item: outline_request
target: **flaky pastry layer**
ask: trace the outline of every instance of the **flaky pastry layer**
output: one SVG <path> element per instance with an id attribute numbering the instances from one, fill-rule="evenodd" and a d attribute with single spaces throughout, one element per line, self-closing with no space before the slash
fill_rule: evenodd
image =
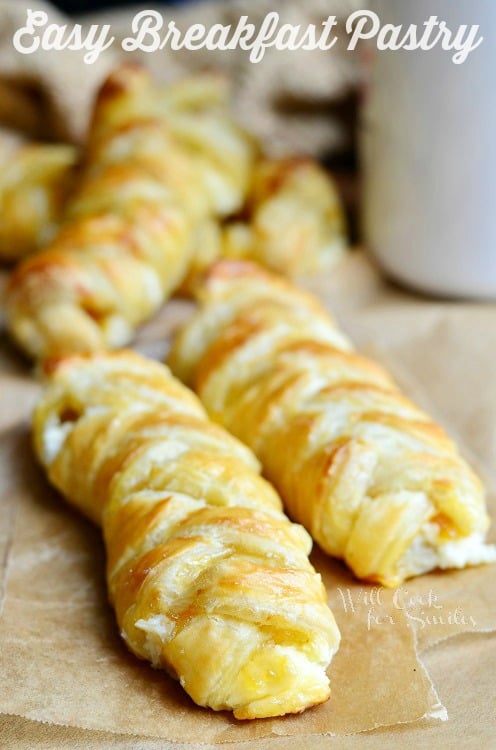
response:
<path id="1" fill-rule="evenodd" d="M 52 239 L 62 215 L 64 206 L 75 179 L 75 167 L 78 157 L 77 148 L 68 145 L 56 144 L 27 144 L 15 149 L 9 153 L 0 153 L 2 160 L 2 167 L 0 171 L 0 262 L 13 263 L 38 250 Z"/>
<path id="2" fill-rule="evenodd" d="M 320 578 L 308 561 L 312 541 L 304 529 L 285 518 L 278 495 L 259 474 L 259 463 L 250 450 L 208 418 L 198 399 L 174 378 L 165 366 L 126 351 L 117 353 L 72 357 L 45 364 L 52 374 L 34 414 L 34 440 L 36 452 L 50 480 L 73 505 L 102 526 L 106 545 L 108 589 L 123 639 L 137 656 L 167 670 L 199 705 L 232 710 L 236 718 L 247 719 L 297 712 L 327 699 L 330 691 L 326 669 L 339 643 L 339 634 Z"/>
<path id="3" fill-rule="evenodd" d="M 357 353 L 316 299 L 280 278 L 248 263 L 223 261 L 213 267 L 199 291 L 200 309 L 177 337 L 169 362 L 175 374 L 196 390 L 211 415 L 252 448 L 261 461 L 266 475 L 280 492 L 290 517 L 303 524 L 325 551 L 344 560 L 358 577 L 393 587 L 407 578 L 437 568 L 457 568 L 496 560 L 496 548 L 483 543 L 489 523 L 482 484 L 442 429 L 403 395 L 384 369 Z"/>
<path id="4" fill-rule="evenodd" d="M 213 80 L 202 94 L 194 81 L 169 90 L 155 87 L 145 69 L 125 64 L 111 74 L 99 91 L 76 189 L 67 202 L 60 230 L 44 250 L 21 263 L 12 275 L 6 302 L 7 325 L 13 337 L 26 353 L 37 359 L 71 353 L 117 348 L 129 342 L 137 326 L 149 318 L 184 280 L 197 253 L 203 252 L 203 236 L 215 217 L 237 210 L 244 200 L 255 149 L 250 139 L 230 120 L 217 101 L 222 98 Z"/>
<path id="5" fill-rule="evenodd" d="M 243 217 L 226 223 L 222 235 L 222 256 L 227 258 L 252 260 L 276 272 L 292 277 L 300 277 L 310 274 L 329 270 L 342 256 L 347 246 L 344 210 L 334 182 L 325 169 L 312 159 L 300 157 L 281 159 L 262 158 L 255 165 Z"/>

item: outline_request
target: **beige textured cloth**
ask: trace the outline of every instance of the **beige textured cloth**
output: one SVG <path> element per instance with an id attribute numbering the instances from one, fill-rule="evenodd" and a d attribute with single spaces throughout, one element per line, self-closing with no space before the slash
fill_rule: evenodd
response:
<path id="1" fill-rule="evenodd" d="M 0 0 L 0 124 L 21 129 L 32 137 L 80 141 L 84 138 L 91 102 L 97 87 L 109 69 L 122 59 L 139 59 L 149 66 L 159 80 L 169 81 L 189 72 L 210 69 L 220 70 L 231 78 L 233 106 L 237 118 L 260 138 L 269 153 L 279 155 L 297 152 L 319 155 L 348 147 L 349 129 L 342 115 L 336 113 L 336 106 L 356 89 L 358 77 L 357 56 L 347 50 L 343 23 L 339 25 L 339 42 L 330 51 L 279 51 L 269 47 L 262 62 L 251 64 L 247 52 L 238 49 L 230 51 L 187 50 L 173 51 L 167 47 L 155 53 L 124 53 L 120 41 L 131 34 L 131 22 L 138 8 L 130 8 L 89 16 L 83 19 L 68 19 L 48 4 L 31 0 Z M 249 0 L 209 0 L 178 7 L 160 7 L 166 24 L 173 19 L 181 31 L 194 23 L 202 23 L 209 27 L 214 23 L 235 24 L 242 15 L 248 15 L 250 22 L 259 25 L 270 10 L 280 12 L 280 23 L 320 25 L 331 14 L 342 20 L 355 9 L 364 5 L 356 0 Z M 27 8 L 46 10 L 52 23 L 111 23 L 116 42 L 91 65 L 83 63 L 83 51 L 37 51 L 28 55 L 19 54 L 11 44 L 14 31 L 25 25 Z"/>
<path id="2" fill-rule="evenodd" d="M 26 24 L 27 9 L 48 11 L 50 23 L 63 24 L 69 22 L 64 16 L 48 4 L 34 0 L 0 0 L 0 122 L 12 128 L 20 128 L 30 136 L 45 139 L 79 141 L 84 137 L 89 110 L 97 87 L 110 68 L 117 63 L 118 55 L 111 48 L 93 65 L 86 65 L 83 60 L 84 52 L 66 50 L 58 52 L 39 50 L 25 56 L 16 51 L 12 42 L 15 31 Z"/>

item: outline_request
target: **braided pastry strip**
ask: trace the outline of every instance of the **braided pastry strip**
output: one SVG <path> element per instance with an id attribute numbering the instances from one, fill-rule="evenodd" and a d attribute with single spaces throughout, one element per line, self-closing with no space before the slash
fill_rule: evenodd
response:
<path id="1" fill-rule="evenodd" d="M 103 527 L 108 562 L 107 573 L 109 591 L 123 638 L 137 656 L 167 670 L 198 704 L 218 710 L 231 709 L 240 720 L 301 711 L 329 697 L 329 682 L 325 670 L 339 644 L 339 635 L 320 577 L 308 562 L 311 540 L 302 527 L 292 524 L 282 513 L 280 500 L 271 486 L 259 476 L 259 464 L 249 449 L 208 419 L 198 399 L 170 375 L 167 367 L 125 350 L 119 353 L 69 357 L 52 366 L 50 381 L 36 409 L 34 419 L 35 450 L 51 481 L 71 503 Z"/>
<path id="2" fill-rule="evenodd" d="M 77 149 L 69 145 L 51 144 L 28 144 L 16 149 L 11 153 L 2 155 L 2 167 L 0 173 L 0 262 L 14 262 L 38 249 L 52 237 L 62 214 L 64 203 L 74 180 L 74 169 L 77 159 Z"/>
<path id="3" fill-rule="evenodd" d="M 7 323 L 12 335 L 26 352 L 35 358 L 120 347 L 131 339 L 135 328 L 153 314 L 185 277 L 195 253 L 197 235 L 214 214 L 236 209 L 243 199 L 254 149 L 244 134 L 224 122 L 219 114 L 199 111 L 192 93 L 189 99 L 193 111 L 181 112 L 182 101 L 155 88 L 143 68 L 124 66 L 109 76 L 98 96 L 79 188 L 67 205 L 66 221 L 47 249 L 25 261 L 14 271 L 7 295 Z M 224 141 L 229 158 L 219 156 Z"/>
<path id="4" fill-rule="evenodd" d="M 308 158 L 264 159 L 256 163 L 244 212 L 247 217 L 246 221 L 237 220 L 227 223 L 223 232 L 222 257 L 253 260 L 283 275 L 300 276 L 331 268 L 342 256 L 346 248 L 346 225 L 343 208 L 336 188 L 329 174 L 316 162 Z"/>
<path id="5" fill-rule="evenodd" d="M 261 461 L 266 475 L 278 489 L 291 517 L 303 524 L 326 552 L 344 560 L 358 577 L 393 587 L 409 577 L 437 568 L 454 568 L 496 560 L 496 549 L 483 543 L 488 524 L 483 487 L 447 435 L 401 393 L 386 372 L 371 361 L 357 354 L 316 299 L 281 279 L 249 263 L 223 261 L 214 266 L 200 292 L 202 307 L 178 336 L 169 360 L 174 373 L 196 389 L 209 413 L 252 448 Z"/>

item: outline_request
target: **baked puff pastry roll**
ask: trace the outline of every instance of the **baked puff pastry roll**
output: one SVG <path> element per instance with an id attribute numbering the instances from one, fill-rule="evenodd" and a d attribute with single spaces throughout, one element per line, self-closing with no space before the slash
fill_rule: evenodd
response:
<path id="1" fill-rule="evenodd" d="M 90 133 L 90 150 L 96 147 L 124 123 L 151 118 L 156 118 L 165 124 L 170 135 L 184 154 L 194 161 L 196 169 L 195 179 L 187 184 L 190 192 L 200 191 L 209 204 L 210 213 L 217 217 L 223 217 L 240 210 L 245 200 L 251 182 L 254 160 L 259 150 L 255 140 L 234 121 L 229 110 L 229 88 L 224 78 L 210 74 L 199 74 L 165 86 L 149 86 L 143 90 L 142 81 L 148 74 L 138 65 L 122 65 L 112 76 L 112 96 L 100 97 Z"/>
<path id="2" fill-rule="evenodd" d="M 189 132 L 181 140 L 170 123 L 171 116 L 168 108 L 160 104 L 160 90 L 153 86 L 148 73 L 142 68 L 125 66 L 111 74 L 98 94 L 78 188 L 67 205 L 64 224 L 47 248 L 18 266 L 13 275 L 7 293 L 7 323 L 12 336 L 29 355 L 36 358 L 121 347 L 131 339 L 136 328 L 156 311 L 170 294 L 180 286 L 192 264 L 206 223 L 227 204 L 236 206 L 244 193 L 243 180 L 221 180 L 219 161 L 205 155 L 206 150 L 185 145 L 193 138 Z M 197 128 L 203 132 L 201 117 Z"/>
<path id="3" fill-rule="evenodd" d="M 344 560 L 357 577 L 388 586 L 398 585 L 405 579 L 436 568 L 456 568 L 496 560 L 496 549 L 483 543 L 488 524 L 483 486 L 441 428 L 399 392 L 389 375 L 371 361 L 357 354 L 316 299 L 285 281 L 248 263 L 223 261 L 214 266 L 200 291 L 201 308 L 176 339 L 169 362 L 175 374 L 196 389 L 210 414 L 252 448 L 261 461 L 266 475 L 279 491 L 290 517 L 302 523 L 326 552 Z"/>
<path id="4" fill-rule="evenodd" d="M 64 205 L 74 180 L 74 171 L 78 156 L 77 149 L 69 145 L 55 144 L 26 144 L 12 151 L 0 153 L 1 160 L 0 181 L 0 262 L 15 262 L 37 250 L 52 238 L 62 215 Z"/>
<path id="5" fill-rule="evenodd" d="M 339 195 L 329 174 L 316 162 L 307 158 L 272 159 L 264 158 L 256 163 L 244 213 L 246 219 L 228 222 L 224 228 L 222 256 L 232 258 L 253 260 L 279 273 L 290 276 L 300 276 L 332 267 L 342 256 L 347 246 L 345 216 Z"/>
<path id="6" fill-rule="evenodd" d="M 73 505 L 103 527 L 106 548 L 108 589 L 121 632 L 129 648 L 139 657 L 167 670 L 198 704 L 218 710 L 231 709 L 240 720 L 299 712 L 329 698 L 329 681 L 325 670 L 339 644 L 339 634 L 320 578 L 308 561 L 312 541 L 304 529 L 285 518 L 278 495 L 259 474 L 259 463 L 249 449 L 209 419 L 197 398 L 169 374 L 167 367 L 127 351 L 71 357 L 46 364 L 50 381 L 36 408 L 34 418 L 34 448 L 51 481 Z"/>

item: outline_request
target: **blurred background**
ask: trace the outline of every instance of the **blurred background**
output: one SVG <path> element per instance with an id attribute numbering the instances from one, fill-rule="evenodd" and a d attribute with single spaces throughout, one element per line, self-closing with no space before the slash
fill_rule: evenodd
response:
<path id="1" fill-rule="evenodd" d="M 92 100 L 102 80 L 124 57 L 146 63 L 157 81 L 174 81 L 190 73 L 214 70 L 230 80 L 232 109 L 236 119 L 262 143 L 266 155 L 277 157 L 297 155 L 315 157 L 331 172 L 345 205 L 351 244 L 367 243 L 388 275 L 424 291 L 444 295 L 492 297 L 496 295 L 496 260 L 492 251 L 496 236 L 490 203 L 495 187 L 494 129 L 496 117 L 490 78 L 496 66 L 496 3 L 485 0 L 416 0 L 266 0 L 179 0 L 151 4 L 164 16 L 164 28 L 171 19 L 182 30 L 199 21 L 208 27 L 216 23 L 235 24 L 243 14 L 258 26 L 269 11 L 278 10 L 281 23 L 308 25 L 335 15 L 339 25 L 339 42 L 331 51 L 282 51 L 268 49 L 262 62 L 253 65 L 244 51 L 162 50 L 155 53 L 123 53 L 118 42 L 128 35 L 133 14 L 144 7 L 110 1 L 59 0 L 52 4 L 27 0 L 0 0 L 0 127 L 28 139 L 84 143 Z M 430 51 L 377 51 L 373 43 L 351 52 L 346 49 L 345 19 L 356 9 L 375 8 L 383 22 L 419 26 L 434 13 L 454 30 L 461 24 L 479 23 L 486 42 L 461 65 L 455 65 L 439 44 Z M 24 24 L 28 6 L 46 10 L 52 23 L 111 24 L 117 42 L 92 65 L 84 64 L 81 52 L 39 50 L 31 55 L 20 55 L 12 48 L 12 33 Z"/>

